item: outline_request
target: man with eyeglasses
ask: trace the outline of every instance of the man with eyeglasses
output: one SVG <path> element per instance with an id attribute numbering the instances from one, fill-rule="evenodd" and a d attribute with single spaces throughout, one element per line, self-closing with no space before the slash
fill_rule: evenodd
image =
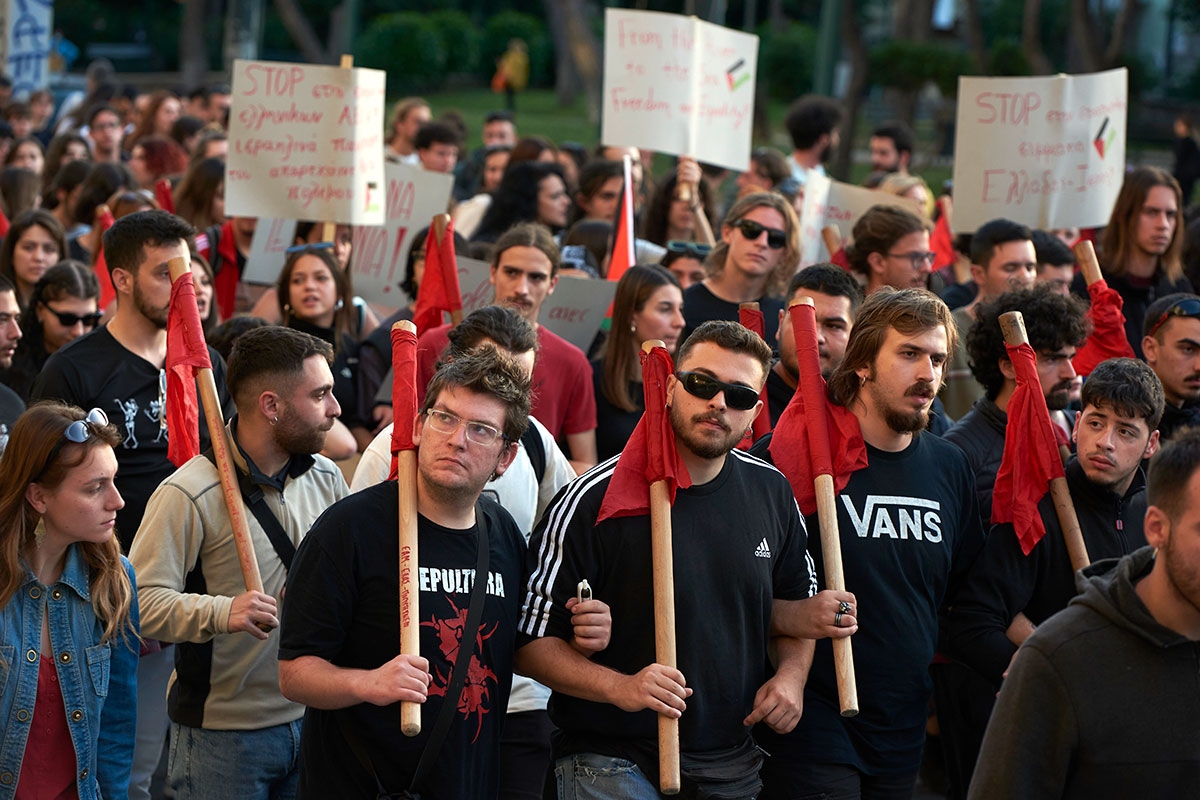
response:
<path id="1" fill-rule="evenodd" d="M 667 242 L 666 252 L 659 264 L 669 271 L 679 280 L 681 289 L 685 291 L 690 287 L 703 281 L 706 276 L 704 263 L 712 249 L 711 245 L 685 241 L 673 240 Z"/>
<path id="2" fill-rule="evenodd" d="M 143 635 L 177 644 L 176 666 L 168 698 L 173 756 L 168 764 L 168 783 L 176 800 L 240 798 L 262 800 L 293 794 L 299 771 L 296 753 L 304 707 L 284 699 L 277 686 L 278 610 L 295 550 L 315 519 L 349 491 L 338 466 L 318 454 L 341 409 L 333 394 L 333 347 L 316 337 L 281 326 L 265 326 L 246 333 L 235 342 L 228 366 L 228 385 L 239 413 L 228 425 L 230 452 L 245 503 L 248 527 L 264 591 L 247 590 L 215 462 L 203 454 L 190 460 L 162 483 L 151 497 L 129 556 L 137 571 Z"/>
<path id="3" fill-rule="evenodd" d="M 897 289 L 926 288 L 935 257 L 929 246 L 930 222 L 909 211 L 895 206 L 879 205 L 870 208 L 860 216 L 853 228 L 853 241 L 845 250 L 851 269 L 866 278 L 865 292 L 868 296 L 881 288 L 890 286 Z"/>
<path id="4" fill-rule="evenodd" d="M 1200 296 L 1186 293 L 1176 293 L 1158 299 L 1147 308 L 1142 348 L 1146 362 L 1162 382 L 1165 395 L 1165 408 L 1158 430 L 1163 441 L 1169 441 L 1181 428 L 1200 425 Z"/>
<path id="5" fill-rule="evenodd" d="M 279 653 L 280 685 L 285 696 L 308 705 L 300 745 L 299 798 L 368 797 L 410 790 L 421 797 L 454 800 L 497 796 L 499 737 L 509 692 L 518 617 L 523 589 L 525 542 L 511 515 L 482 491 L 511 466 L 529 419 L 530 381 L 519 366 L 490 347 L 450 360 L 434 374 L 415 424 L 413 439 L 417 446 L 418 567 L 420 656 L 399 654 L 398 489 L 395 480 L 369 486 L 334 505 L 317 521 L 300 546 L 289 577 Z M 430 734 L 446 702 L 455 703 L 446 736 L 421 785 L 410 786 Z M 409 738 L 401 735 L 399 702 L 421 703 L 421 737 Z M 454 664 L 469 657 L 466 683 L 460 697 L 446 697 Z M 482 621 L 476 630 L 463 631 L 476 584 L 483 592 Z M 482 546 L 486 548 L 486 573 L 476 575 Z M 604 645 L 602 640 L 588 646 L 589 629 L 576 640 L 583 647 Z"/>
<path id="6" fill-rule="evenodd" d="M 121 142 L 124 132 L 119 115 L 115 109 L 107 105 L 99 105 L 87 111 L 86 134 L 91 146 L 92 160 L 97 163 L 109 162 L 118 164 L 122 159 Z"/>
<path id="7" fill-rule="evenodd" d="M 993 301 L 1005 292 L 1032 288 L 1037 276 L 1037 256 L 1030 229 L 1022 224 L 1005 219 L 996 219 L 982 225 L 973 235 L 970 247 L 972 278 L 977 287 L 977 295 L 972 302 L 953 311 L 953 318 L 958 330 L 958 346 L 953 352 L 947 373 L 942 399 L 948 415 L 956 420 L 968 413 L 977 399 L 983 395 L 983 387 L 972 375 L 965 343 L 968 330 L 979 318 L 979 310 L 982 305 Z"/>
<path id="8" fill-rule="evenodd" d="M 708 274 L 703 281 L 688 288 L 683 295 L 686 327 L 680 340 L 684 340 L 704 322 L 715 320 L 738 321 L 738 304 L 757 301 L 764 316 L 766 341 L 771 348 L 776 346 L 779 311 L 783 309 L 782 297 L 791 274 L 799 262 L 798 222 L 792 208 L 781 195 L 761 192 L 742 197 L 730 208 L 721 232 L 721 241 L 708 256 Z"/>
<path id="9" fill-rule="evenodd" d="M 6 277 L 0 275 L 0 370 L 6 370 L 11 367 L 18 343 L 22 335 L 18 322 L 20 311 L 14 286 Z M 0 455 L 2 455 L 7 442 L 8 432 L 25 408 L 25 404 L 19 395 L 8 386 L 0 382 Z"/>
<path id="10" fill-rule="evenodd" d="M 83 335 L 51 356 L 33 385 L 31 400 L 56 399 L 84 408 L 99 407 L 108 411 L 124 438 L 116 452 L 119 468 L 116 484 L 126 504 L 116 513 L 116 533 L 127 553 L 138 530 L 150 495 L 176 469 L 167 456 L 169 434 L 165 412 L 167 323 L 171 286 L 167 263 L 170 258 L 189 258 L 187 239 L 196 232 L 187 222 L 164 211 L 152 210 L 123 216 L 104 235 L 103 247 L 110 276 L 117 294 L 117 310 L 108 324 Z M 167 729 L 166 685 L 172 669 L 173 651 L 149 640 L 139 663 L 138 739 L 135 748 L 130 798 L 148 798 L 150 780 L 159 759 Z M 212 347 L 208 348 L 224 416 L 234 413 L 225 388 L 225 362 Z M 201 450 L 209 446 L 207 426 L 202 414 L 199 422 Z"/>
<path id="11" fill-rule="evenodd" d="M 733 321 L 703 323 L 679 348 L 675 374 L 667 380 L 667 405 L 676 451 L 691 477 L 691 486 L 677 490 L 671 512 L 674 542 L 675 618 L 679 669 L 653 663 L 654 645 L 650 517 L 646 514 L 597 520 L 620 456 L 612 458 L 575 480 L 555 498 L 530 542 L 528 591 L 522 611 L 519 668 L 554 689 L 550 715 L 560 730 L 556 750 L 560 797 L 626 798 L 658 796 L 657 714 L 679 718 L 684 797 L 715 788 L 703 767 L 717 767 L 729 781 L 715 797 L 752 797 L 760 786 L 757 775 L 762 758 L 747 729 L 760 721 L 782 732 L 795 726 L 812 642 L 779 636 L 777 670 L 772 678 L 766 664 L 774 603 L 794 600 L 808 606 L 815 589 L 812 566 L 805 553 L 805 530 L 787 480 L 767 463 L 734 449 L 762 408 L 758 395 L 771 359 L 770 349 L 755 335 Z M 569 602 L 584 578 L 611 606 L 612 638 L 607 648 L 588 659 L 571 648 Z"/>

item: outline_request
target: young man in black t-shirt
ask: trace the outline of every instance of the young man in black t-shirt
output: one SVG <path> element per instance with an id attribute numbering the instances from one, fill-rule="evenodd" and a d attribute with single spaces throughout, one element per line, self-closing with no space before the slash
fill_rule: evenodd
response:
<path id="1" fill-rule="evenodd" d="M 961 450 L 924 431 L 956 334 L 949 310 L 934 294 L 922 289 L 895 290 L 885 287 L 870 295 L 861 307 L 842 362 L 829 380 L 829 399 L 854 413 L 867 448 L 868 466 L 853 473 L 836 500 L 846 585 L 857 597 L 852 619 L 862 624 L 853 638 L 860 715 L 850 719 L 840 717 L 831 646 L 819 640 L 805 692 L 803 718 L 791 735 L 779 736 L 763 730 L 762 744 L 773 756 L 763 769 L 764 798 L 895 798 L 911 796 L 920 762 L 931 685 L 928 666 L 934 659 L 944 601 L 951 596 L 983 543 L 973 477 Z M 809 536 L 810 554 L 823 573 L 820 537 Z M 798 624 L 783 611 L 775 624 L 787 632 Z"/>
<path id="2" fill-rule="evenodd" d="M 413 437 L 418 446 L 417 486 L 421 656 L 399 655 L 399 607 L 397 483 L 389 480 L 343 499 L 318 519 L 298 550 L 290 575 L 283 610 L 279 663 L 281 689 L 286 697 L 308 705 L 301 740 L 299 798 L 374 798 L 382 785 L 390 793 L 410 789 L 428 800 L 472 800 L 497 794 L 499 738 L 511 681 L 513 653 L 523 580 L 525 540 L 509 514 L 481 493 L 489 479 L 503 474 L 512 462 L 529 417 L 529 379 L 521 369 L 489 347 L 446 364 L 431 381 Z M 574 644 L 588 653 L 607 644 L 607 614 L 599 600 L 576 607 Z M 410 786 L 424 749 L 445 702 L 455 703 L 450 730 L 422 784 Z M 476 631 L 465 632 L 481 537 L 486 533 L 489 554 L 482 621 Z M 421 735 L 408 740 L 399 731 L 399 701 L 422 702 Z M 447 698 L 453 665 L 463 656 L 471 658 L 460 696 Z"/>

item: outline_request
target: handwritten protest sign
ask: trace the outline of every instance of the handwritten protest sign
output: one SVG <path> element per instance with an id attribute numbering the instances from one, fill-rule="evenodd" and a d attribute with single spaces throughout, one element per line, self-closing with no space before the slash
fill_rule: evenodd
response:
<path id="1" fill-rule="evenodd" d="M 1004 217 L 1039 229 L 1105 226 L 1123 181 L 1125 161 L 1127 95 L 1127 71 L 1123 68 L 1089 75 L 1024 78 L 960 78 L 955 152 L 953 225 L 956 231 L 972 231 L 993 218 Z"/>
<path id="2" fill-rule="evenodd" d="M 239 60 L 234 61 L 225 194 L 226 215 L 313 220 L 351 224 L 382 224 L 384 207 L 383 140 L 385 73 L 378 70 Z"/>
<path id="3" fill-rule="evenodd" d="M 605 47 L 602 140 L 606 145 L 643 147 L 677 155 L 690 155 L 701 161 L 740 171 L 748 170 L 755 92 L 758 37 L 689 17 L 665 13 L 607 8 L 605 16 Z"/>
<path id="4" fill-rule="evenodd" d="M 356 226 L 353 231 L 353 253 L 352 262 L 353 282 L 356 293 L 370 301 L 397 308 L 409 301 L 397 285 L 403 280 L 408 257 L 416 231 L 429 226 L 434 215 L 446 212 L 454 176 L 426 171 L 416 166 L 388 163 L 386 167 L 385 225 Z"/>
<path id="5" fill-rule="evenodd" d="M 805 266 L 829 260 L 830 254 L 822 241 L 821 230 L 828 225 L 836 225 L 843 242 L 848 243 L 852 240 L 852 231 L 855 223 L 873 205 L 887 205 L 899 207 L 920 215 L 921 211 L 919 203 L 915 200 L 832 180 L 827 177 L 810 172 L 806 182 L 801 218 L 801 265 Z"/>
<path id="6" fill-rule="evenodd" d="M 45 88 L 48 78 L 48 65 L 53 31 L 52 26 L 53 0 L 3 0 L 0 5 L 0 60 L 4 65 L 3 72 L 13 80 L 12 92 L 15 97 L 23 97 L 33 90 Z"/>
<path id="7" fill-rule="evenodd" d="M 274 284 L 286 260 L 286 249 L 294 243 L 298 221 L 291 219 L 280 219 L 258 218 L 251 246 L 242 275 L 242 280 L 247 283 L 260 284 Z"/>

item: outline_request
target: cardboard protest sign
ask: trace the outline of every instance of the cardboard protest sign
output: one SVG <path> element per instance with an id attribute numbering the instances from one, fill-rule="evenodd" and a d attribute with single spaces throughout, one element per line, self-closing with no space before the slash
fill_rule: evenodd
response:
<path id="1" fill-rule="evenodd" d="M 823 228 L 829 225 L 836 225 L 843 242 L 848 244 L 852 239 L 852 231 L 855 223 L 871 207 L 877 205 L 888 205 L 903 208 L 919 216 L 922 212 L 918 201 L 833 180 L 810 172 L 806 183 L 801 218 L 801 267 L 829 260 L 831 255 L 825 246 L 821 234 Z"/>
<path id="2" fill-rule="evenodd" d="M 601 138 L 605 145 L 643 147 L 666 153 L 692 156 L 701 161 L 744 172 L 749 166 L 757 64 L 758 37 L 686 16 L 655 12 L 607 8 L 605 16 L 605 50 Z"/>
<path id="3" fill-rule="evenodd" d="M 234 60 L 225 193 L 226 215 L 311 220 L 349 224 L 382 224 L 384 209 L 383 141 L 385 73 L 377 70 L 255 61 Z"/>
<path id="4" fill-rule="evenodd" d="M 12 95 L 17 98 L 25 98 L 32 91 L 45 87 L 49 78 L 48 70 L 53 31 L 52 25 L 53 11 L 53 0 L 3 0 L 0 4 L 0 61 L 4 66 L 3 71 L 12 81 Z"/>
<path id="5" fill-rule="evenodd" d="M 1089 75 L 1024 78 L 960 78 L 955 151 L 953 228 L 968 233 L 991 219 L 1003 217 L 1040 229 L 1105 226 L 1124 179 L 1127 99 L 1127 71 L 1123 68 Z"/>
<path id="6" fill-rule="evenodd" d="M 354 287 L 357 294 L 372 302 L 395 308 L 410 301 L 397 286 L 404 278 L 408 254 L 414 243 L 414 233 L 431 225 L 433 216 L 446 212 L 453 183 L 453 175 L 431 172 L 416 166 L 388 163 L 385 168 L 386 184 L 383 203 L 387 213 L 383 225 L 355 226 L 353 233 L 353 255 L 351 261 Z M 466 285 L 462 284 L 465 302 Z"/>
<path id="7" fill-rule="evenodd" d="M 274 284 L 287 258 L 286 249 L 294 244 L 297 226 L 297 221 L 293 219 L 280 219 L 258 218 L 251 246 L 242 275 L 243 282 L 258 284 Z"/>

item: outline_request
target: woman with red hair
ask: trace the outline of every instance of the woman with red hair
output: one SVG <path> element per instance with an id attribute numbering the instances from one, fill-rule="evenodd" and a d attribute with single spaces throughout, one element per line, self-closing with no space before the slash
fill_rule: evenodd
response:
<path id="1" fill-rule="evenodd" d="M 155 135 L 141 140 L 133 147 L 128 165 L 141 188 L 153 191 L 157 180 L 183 173 L 187 166 L 188 156 L 181 146 L 167 138 Z"/>

